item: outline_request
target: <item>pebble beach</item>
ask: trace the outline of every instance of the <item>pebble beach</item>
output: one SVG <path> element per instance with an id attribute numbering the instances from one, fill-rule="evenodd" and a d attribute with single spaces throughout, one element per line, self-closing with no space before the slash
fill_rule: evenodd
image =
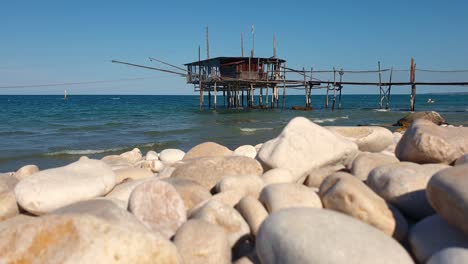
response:
<path id="1" fill-rule="evenodd" d="M 84 155 L 66 165 L 45 169 L 33 164 L 20 167 L 16 171 L 0 173 L 0 263 L 286 263 L 430 263 L 468 263 L 468 127 L 448 125 L 437 112 L 421 112 L 397 121 L 402 127 L 393 132 L 381 126 L 323 126 L 306 117 L 293 117 L 273 138 L 257 144 L 228 147 L 213 141 L 203 142 L 186 151 L 176 148 L 142 152 L 139 148 L 97 159 Z"/>

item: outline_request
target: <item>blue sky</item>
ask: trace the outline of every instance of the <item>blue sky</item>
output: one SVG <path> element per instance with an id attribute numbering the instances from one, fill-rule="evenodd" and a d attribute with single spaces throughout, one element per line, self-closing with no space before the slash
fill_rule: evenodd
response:
<path id="1" fill-rule="evenodd" d="M 255 24 L 255 54 L 259 56 L 272 56 L 272 34 L 277 34 L 278 56 L 287 59 L 288 67 L 299 68 L 330 69 L 334 67 L 352 70 L 375 69 L 379 60 L 384 68 L 393 67 L 408 70 L 410 58 L 414 56 L 418 68 L 431 69 L 468 69 L 468 0 L 439 1 L 429 0 L 399 1 L 176 1 L 45 1 L 3 1 L 0 6 L 0 87 L 22 85 L 117 80 L 121 81 L 86 85 L 4 89 L 0 89 L 0 94 L 61 94 L 66 87 L 70 94 L 193 94 L 193 87 L 186 85 L 183 78 L 167 74 L 109 63 L 113 59 L 160 67 L 147 59 L 150 55 L 178 65 L 197 59 L 197 51 L 200 44 L 205 57 L 205 25 L 210 26 L 210 56 L 240 56 L 240 33 L 245 32 L 245 50 L 251 49 L 250 25 Z M 427 74 L 416 75 L 416 80 L 447 80 L 468 81 L 467 73 L 454 76 Z M 378 89 L 367 87 L 345 87 L 344 93 L 376 93 Z M 396 93 L 409 93 L 409 87 L 394 88 Z M 408 73 L 402 73 L 394 78 L 406 81 Z M 420 91 L 440 91 L 439 88 L 421 88 Z M 366 76 L 362 78 L 376 80 L 377 76 Z M 467 88 L 457 87 L 455 91 L 466 91 Z M 138 80 L 121 80 L 129 78 L 143 78 Z"/>

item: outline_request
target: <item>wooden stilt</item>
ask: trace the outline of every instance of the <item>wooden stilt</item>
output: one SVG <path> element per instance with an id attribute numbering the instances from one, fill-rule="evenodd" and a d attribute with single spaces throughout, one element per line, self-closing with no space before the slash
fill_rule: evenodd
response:
<path id="1" fill-rule="evenodd" d="M 244 107 L 244 90 L 242 90 L 242 97 L 241 101 L 242 103 L 242 107 Z"/>
<path id="2" fill-rule="evenodd" d="M 214 98 L 213 107 L 215 111 L 217 108 L 217 84 L 215 81 L 214 86 Z"/>
<path id="3" fill-rule="evenodd" d="M 410 105 L 411 111 L 415 111 L 415 106 L 416 92 L 415 77 L 416 65 L 413 58 L 411 58 L 410 72 L 410 76 L 411 88 Z"/>
<path id="4" fill-rule="evenodd" d="M 211 109 L 211 89 L 212 88 L 208 87 L 208 95 L 209 109 Z"/>
<path id="5" fill-rule="evenodd" d="M 329 90 L 330 86 L 331 85 L 327 84 L 326 92 L 325 103 L 325 108 L 328 108 L 329 106 L 329 101 L 328 103 L 329 99 Z"/>
<path id="6" fill-rule="evenodd" d="M 283 87 L 282 104 L 282 108 L 284 111 L 285 105 L 286 89 L 286 68 L 285 70 L 286 65 L 286 63 L 283 69 Z"/>
<path id="7" fill-rule="evenodd" d="M 308 109 L 308 91 L 306 79 L 306 72 L 304 67 L 303 66 L 303 71 L 302 71 L 304 79 L 303 83 L 304 87 L 305 95 L 305 108 Z"/>
<path id="8" fill-rule="evenodd" d="M 259 101 L 259 106 L 261 107 L 262 106 L 263 96 L 263 88 L 260 88 Z"/>
<path id="9" fill-rule="evenodd" d="M 389 85 L 387 90 L 386 109 L 389 109 L 390 101 L 391 92 L 392 80 L 393 71 L 393 67 L 392 67 L 390 72 Z"/>
<path id="10" fill-rule="evenodd" d="M 332 102 L 332 111 L 334 111 L 336 99 L 336 70 L 337 69 L 333 68 L 334 74 L 334 81 L 333 88 L 334 92 Z"/>

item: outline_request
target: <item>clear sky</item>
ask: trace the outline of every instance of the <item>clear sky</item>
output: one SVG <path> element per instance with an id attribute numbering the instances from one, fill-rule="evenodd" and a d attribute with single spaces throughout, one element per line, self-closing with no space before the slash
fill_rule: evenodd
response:
<path id="1" fill-rule="evenodd" d="M 272 36 L 276 31 L 278 46 L 278 56 L 287 59 L 288 67 L 299 68 L 330 69 L 334 67 L 352 70 L 375 69 L 379 60 L 384 68 L 393 67 L 408 70 L 410 58 L 414 56 L 418 68 L 431 69 L 468 69 L 468 0 L 441 0 L 341 1 L 110 1 L 2 1 L 0 13 L 0 87 L 23 85 L 116 80 L 121 81 L 80 85 L 25 88 L 0 88 L 0 94 L 61 94 L 66 87 L 69 94 L 193 94 L 193 87 L 186 85 L 183 78 L 167 74 L 110 63 L 111 59 L 122 60 L 157 67 L 162 66 L 149 61 L 147 57 L 152 56 L 180 65 L 197 59 L 198 45 L 201 45 L 205 57 L 205 25 L 210 27 L 210 56 L 240 56 L 240 33 L 245 32 L 245 51 L 251 48 L 250 25 L 255 24 L 255 55 L 272 56 Z M 345 93 L 377 93 L 377 88 L 345 87 Z M 456 75 L 456 80 L 468 81 L 467 73 Z M 396 92 L 408 93 L 409 87 L 396 88 Z M 417 75 L 416 79 L 427 78 L 435 80 L 431 73 L 425 76 Z M 396 77 L 406 81 L 408 73 L 401 73 L 405 76 Z M 439 88 L 429 88 L 425 91 L 440 91 Z M 459 86 L 458 91 L 468 91 Z M 142 78 L 137 80 L 125 79 Z"/>

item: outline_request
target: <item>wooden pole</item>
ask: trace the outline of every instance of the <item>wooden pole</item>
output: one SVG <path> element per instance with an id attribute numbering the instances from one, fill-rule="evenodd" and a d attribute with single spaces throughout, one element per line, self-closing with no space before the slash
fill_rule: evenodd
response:
<path id="1" fill-rule="evenodd" d="M 208 95 L 209 109 L 211 109 L 211 87 L 208 87 Z"/>
<path id="2" fill-rule="evenodd" d="M 244 107 L 244 90 L 242 90 L 242 100 L 241 98 L 242 103 L 242 107 Z"/>
<path id="3" fill-rule="evenodd" d="M 379 84 L 379 106 L 381 110 L 383 108 L 383 104 L 382 89 L 382 79 L 381 68 L 380 61 L 378 61 L 378 68 Z"/>
<path id="4" fill-rule="evenodd" d="M 341 100 L 342 90 L 343 86 L 341 85 L 342 81 L 342 79 L 344 72 L 342 68 L 341 67 L 340 73 L 339 71 L 340 77 L 339 93 L 339 99 L 338 108 L 341 109 Z"/>
<path id="5" fill-rule="evenodd" d="M 217 84 L 215 81 L 214 86 L 214 102 L 213 107 L 214 105 L 214 110 L 218 109 L 217 108 Z"/>
<path id="6" fill-rule="evenodd" d="M 415 111 L 415 106 L 416 92 L 415 77 L 416 65 L 413 58 L 411 58 L 411 65 L 410 70 L 411 68 L 410 75 L 410 82 L 412 83 L 411 87 L 411 91 L 410 102 L 411 111 Z"/>
<path id="7" fill-rule="evenodd" d="M 304 66 L 302 70 L 302 71 L 304 79 L 303 83 L 305 92 L 305 105 L 306 103 L 305 107 L 307 110 L 308 106 L 308 91 L 306 81 L 306 72 Z"/>
<path id="8" fill-rule="evenodd" d="M 334 92 L 332 102 L 332 111 L 334 111 L 336 99 L 336 71 L 335 67 L 333 68 L 334 76 L 333 88 Z"/>
<path id="9" fill-rule="evenodd" d="M 285 105 L 286 89 L 286 62 L 283 68 L 283 89 L 282 104 L 282 108 L 284 111 Z"/>
<path id="10" fill-rule="evenodd" d="M 386 109 L 389 109 L 390 101 L 391 92 L 392 80 L 393 71 L 393 67 L 392 65 L 390 73 L 389 84 L 387 92 Z"/>
<path id="11" fill-rule="evenodd" d="M 200 112 L 203 108 L 203 92 L 202 81 L 202 77 L 201 72 L 202 74 L 201 67 L 201 51 L 200 46 L 199 44 L 198 51 L 198 60 L 199 74 L 199 86 L 200 96 L 199 100 L 200 106 Z"/>
<path id="12" fill-rule="evenodd" d="M 328 103 L 329 97 L 329 92 L 330 84 L 327 84 L 326 94 L 325 103 L 325 108 L 328 108 L 329 106 L 329 101 Z"/>
<path id="13" fill-rule="evenodd" d="M 207 59 L 210 59 L 209 46 L 209 35 L 208 26 L 206 26 L 206 45 Z"/>

